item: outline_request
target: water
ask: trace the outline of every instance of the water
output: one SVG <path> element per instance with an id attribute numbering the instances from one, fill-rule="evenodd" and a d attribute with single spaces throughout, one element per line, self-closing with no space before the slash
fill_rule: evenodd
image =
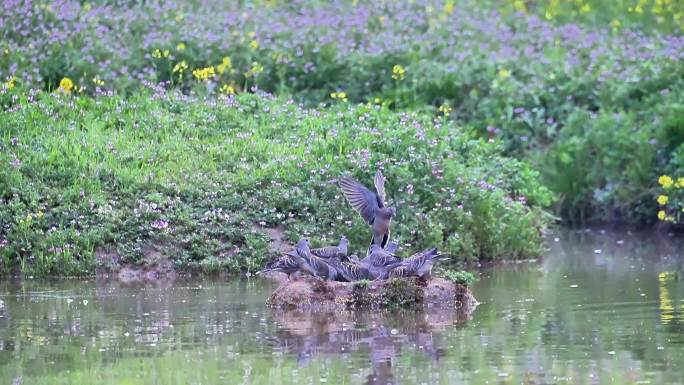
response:
<path id="1" fill-rule="evenodd" d="M 81 281 L 0 283 L 0 384 L 433 384 L 485 383 L 494 384 L 683 384 L 684 376 L 684 247 L 670 238 L 643 237 L 628 233 L 602 234 L 595 232 L 567 232 L 558 243 L 551 240 L 548 256 L 539 263 L 506 264 L 489 269 L 472 289 L 481 304 L 469 318 L 452 311 L 340 312 L 336 313 L 274 312 L 263 305 L 273 285 L 256 279 L 227 282 L 182 282 L 129 286 L 114 282 Z"/>

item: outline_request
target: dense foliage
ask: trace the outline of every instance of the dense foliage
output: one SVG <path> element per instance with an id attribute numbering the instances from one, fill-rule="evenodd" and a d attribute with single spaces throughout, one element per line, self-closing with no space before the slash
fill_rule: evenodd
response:
<path id="1" fill-rule="evenodd" d="M 246 255 L 245 248 L 265 250 L 266 239 L 256 231 L 245 235 L 246 223 L 279 224 L 304 209 L 317 220 L 293 220 L 287 231 L 321 231 L 321 224 L 341 226 L 333 212 L 347 210 L 342 203 L 323 209 L 317 204 L 336 195 L 331 181 L 347 169 L 365 182 L 376 166 L 384 166 L 404 205 L 397 231 L 410 246 L 434 242 L 465 259 L 537 254 L 539 246 L 530 246 L 543 222 L 537 211 L 545 205 L 567 222 L 599 220 L 678 223 L 682 221 L 680 177 L 684 174 L 684 10 L 681 2 L 666 0 L 484 1 L 421 0 L 409 2 L 304 1 L 300 2 L 255 1 L 245 2 L 55 2 L 5 1 L 0 4 L 0 85 L 3 207 L 1 246 L 8 266 L 46 257 L 48 248 L 83 257 L 77 264 L 90 267 L 96 247 L 116 243 L 116 252 L 102 252 L 103 260 L 135 261 L 157 253 L 141 232 L 168 234 L 168 222 L 179 219 L 186 227 L 172 227 L 183 242 L 154 242 L 175 247 L 179 265 L 201 264 L 211 271 L 229 265 L 251 269 L 258 264 L 221 256 Z M 288 150 L 305 151 L 320 133 L 319 151 L 293 169 L 261 158 L 264 152 L 282 151 L 274 159 L 297 156 Z M 198 225 L 199 215 L 215 208 L 237 225 L 219 230 Z M 113 217 L 93 223 L 94 233 L 73 225 L 107 201 Z M 48 238 L 28 236 L 34 231 L 48 231 L 55 224 L 71 226 L 72 236 L 55 229 Z M 383 124 L 343 119 L 377 113 Z M 525 163 L 536 169 L 556 199 L 537 185 L 536 176 Z M 520 215 L 505 198 L 515 200 L 535 214 Z M 224 111 L 247 110 L 259 123 L 231 115 Z M 225 97 L 266 92 L 279 96 L 276 102 L 263 97 Z M 79 201 L 80 210 L 46 211 Z M 217 206 L 209 205 L 222 190 L 232 192 Z M 236 211 L 244 207 L 275 210 L 260 214 Z M 267 136 L 246 147 L 255 130 Z M 339 233 L 335 227 L 318 238 L 329 240 Z M 658 182 L 663 175 L 674 179 L 671 188 Z M 215 126 L 228 118 L 230 130 Z M 321 119 L 303 126 L 315 112 Z M 274 115 L 287 106 L 297 111 Z M 414 150 L 420 159 L 408 160 Z"/>
<path id="2" fill-rule="evenodd" d="M 72 1 L 41 3 L 5 1 L 0 16 L 1 49 L 0 74 L 5 80 L 4 89 L 20 85 L 70 93 L 135 93 L 144 83 L 159 83 L 201 95 L 239 93 L 258 89 L 292 97 L 314 107 L 319 102 L 381 104 L 397 110 L 434 110 L 476 130 L 479 136 L 502 140 L 506 153 L 528 161 L 542 172 L 544 182 L 557 194 L 556 212 L 568 221 L 623 220 L 640 223 L 656 220 L 657 177 L 666 173 L 682 174 L 684 132 L 684 39 L 681 34 L 684 17 L 683 3 L 669 0 L 611 1 L 490 1 L 486 2 L 421 0 L 410 2 L 274 2 L 147 2 L 132 6 L 128 2 L 84 3 Z"/>
<path id="3" fill-rule="evenodd" d="M 392 236 L 408 251 L 433 245 L 453 256 L 453 261 L 526 257 L 540 254 L 540 231 L 549 221 L 541 208 L 550 204 L 551 194 L 538 183 L 538 173 L 519 161 L 500 156 L 500 145 L 479 139 L 469 127 L 458 127 L 450 120 L 425 114 L 391 112 L 387 107 L 339 105 L 323 109 L 311 109 L 290 101 L 259 94 L 202 99 L 157 89 L 123 98 L 118 96 L 76 97 L 59 93 L 19 94 L 0 122 L 0 163 L 8 165 L 0 180 L 0 237 L 3 269 L 40 274 L 75 274 L 110 264 L 153 263 L 162 256 L 171 258 L 178 266 L 214 271 L 222 269 L 255 271 L 271 255 L 263 229 L 285 224 L 287 240 L 294 241 L 301 234 L 308 234 L 317 245 L 335 243 L 343 233 L 350 238 L 353 252 L 364 252 L 370 239 L 367 225 L 349 208 L 335 180 L 347 173 L 370 185 L 376 168 L 384 170 L 388 197 L 399 209 Z"/>

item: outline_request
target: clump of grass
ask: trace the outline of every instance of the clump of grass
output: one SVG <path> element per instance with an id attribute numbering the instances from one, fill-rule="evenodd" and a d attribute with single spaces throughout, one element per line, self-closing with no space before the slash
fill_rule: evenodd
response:
<path id="1" fill-rule="evenodd" d="M 417 285 L 415 279 L 403 278 L 393 278 L 388 281 L 382 286 L 382 290 L 379 296 L 379 300 L 384 306 L 391 307 L 409 307 L 421 303 L 423 300 L 422 290 Z"/>
<path id="2" fill-rule="evenodd" d="M 477 276 L 470 272 L 466 271 L 444 270 L 446 271 L 441 272 L 441 276 L 446 279 L 452 282 L 463 285 L 468 286 L 472 284 L 478 280 Z"/>

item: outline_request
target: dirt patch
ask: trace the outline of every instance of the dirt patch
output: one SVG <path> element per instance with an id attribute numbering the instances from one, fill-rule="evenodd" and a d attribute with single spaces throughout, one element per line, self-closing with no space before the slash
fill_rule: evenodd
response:
<path id="1" fill-rule="evenodd" d="M 262 233 L 266 234 L 271 240 L 269 246 L 269 250 L 276 253 L 281 254 L 285 253 L 294 247 L 288 243 L 285 237 L 285 228 L 282 224 L 272 228 L 263 227 L 259 226 L 255 226 L 255 230 Z"/>
<path id="2" fill-rule="evenodd" d="M 120 256 L 115 250 L 107 249 L 100 249 L 96 250 L 97 270 L 96 268 L 98 279 L 115 279 L 125 283 L 146 282 L 150 282 L 162 280 L 174 280 L 177 276 L 173 262 L 154 245 L 148 245 L 143 250 L 144 264 L 140 266 L 120 263 Z"/>
<path id="3" fill-rule="evenodd" d="M 106 274 L 110 272 L 118 270 L 120 267 L 120 257 L 117 251 L 112 249 L 106 248 L 99 248 L 95 250 L 95 256 L 97 265 L 96 270 L 97 275 Z"/>
<path id="4" fill-rule="evenodd" d="M 407 307 L 416 305 L 439 306 L 464 309 L 470 312 L 475 309 L 478 303 L 467 287 L 439 278 L 433 278 L 426 280 L 407 279 L 372 282 L 365 281 L 348 283 L 344 282 L 326 281 L 310 276 L 305 276 L 289 280 L 279 280 L 281 284 L 267 301 L 269 305 L 276 308 L 293 309 L 306 309 L 375 308 L 398 306 Z"/>

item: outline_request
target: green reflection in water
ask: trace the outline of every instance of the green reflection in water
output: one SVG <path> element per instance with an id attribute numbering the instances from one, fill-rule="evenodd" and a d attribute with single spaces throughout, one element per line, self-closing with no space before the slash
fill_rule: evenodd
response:
<path id="1" fill-rule="evenodd" d="M 538 263 L 506 264 L 487 269 L 472 290 L 482 303 L 471 316 L 453 310 L 429 309 L 422 311 L 308 313 L 270 311 L 263 303 L 274 286 L 259 280 L 224 282 L 177 282 L 143 286 L 128 286 L 115 282 L 80 281 L 1 283 L 0 290 L 0 384 L 341 384 L 386 383 L 419 384 L 497 383 L 554 384 L 663 383 L 680 384 L 684 382 L 684 272 L 681 242 L 626 233 L 601 234 L 594 231 L 565 233 L 559 243 L 551 240 L 546 259 Z"/>

